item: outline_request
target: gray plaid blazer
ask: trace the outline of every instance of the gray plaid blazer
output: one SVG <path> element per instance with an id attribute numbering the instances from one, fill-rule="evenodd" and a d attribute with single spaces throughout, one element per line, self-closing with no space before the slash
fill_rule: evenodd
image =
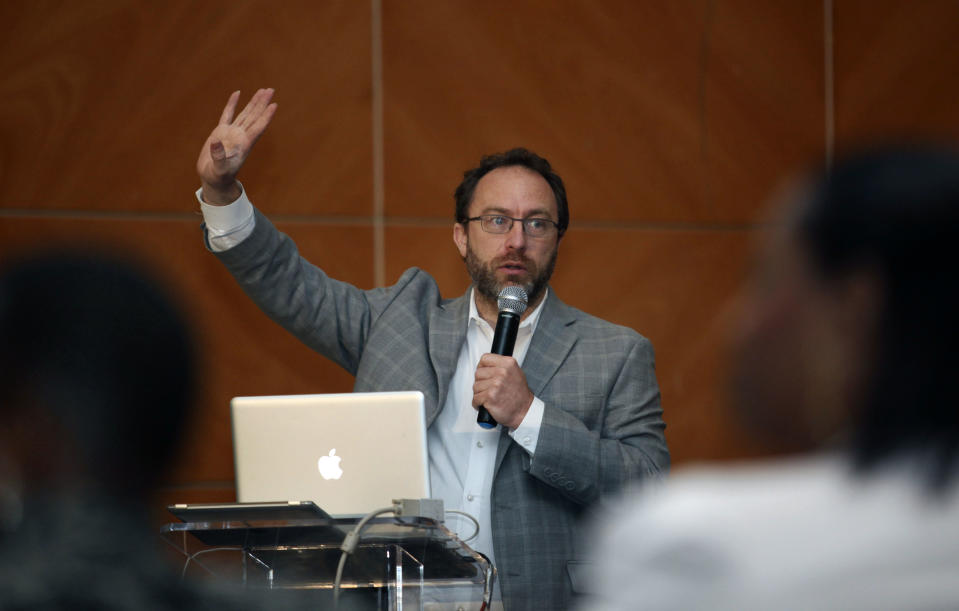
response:
<path id="1" fill-rule="evenodd" d="M 651 343 L 633 330 L 611 324 L 566 305 L 551 291 L 522 367 L 532 392 L 546 404 L 541 430 L 533 459 L 504 432 L 499 444 L 491 493 L 494 554 L 506 609 L 567 609 L 573 597 L 570 574 L 588 551 L 582 536 L 587 509 L 634 481 L 664 475 L 670 465 Z M 408 269 L 394 286 L 365 291 L 331 278 L 299 256 L 295 244 L 257 211 L 254 233 L 234 248 L 217 254 L 248 295 L 274 320 L 315 350 L 355 375 L 355 391 L 420 390 L 426 396 L 427 424 L 432 425 L 443 406 L 467 329 L 468 295 L 444 301 L 433 278 L 419 268 Z"/>

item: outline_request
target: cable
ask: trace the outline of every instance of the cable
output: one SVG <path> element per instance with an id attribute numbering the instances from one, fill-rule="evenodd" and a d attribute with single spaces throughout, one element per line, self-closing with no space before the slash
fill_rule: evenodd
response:
<path id="1" fill-rule="evenodd" d="M 377 509 L 363 517 L 351 531 L 346 536 L 340 547 L 342 551 L 338 566 L 333 588 L 334 610 L 338 607 L 342 576 L 347 556 L 352 554 L 358 546 L 361 532 L 369 521 L 378 516 L 387 513 L 394 513 L 398 510 L 395 505 L 389 507 Z"/>
<path id="2" fill-rule="evenodd" d="M 338 565 L 334 582 L 333 597 L 334 595 L 334 609 L 338 608 L 339 600 L 339 594 L 343 572 L 348 554 L 345 550 L 341 554 Z"/>
<path id="3" fill-rule="evenodd" d="M 451 513 L 460 515 L 464 516 L 468 518 L 473 522 L 475 526 L 475 530 L 473 534 L 468 538 L 462 539 L 464 543 L 469 541 L 477 537 L 480 531 L 480 525 L 478 521 L 475 517 L 468 513 L 463 511 L 455 510 L 446 510 L 445 514 L 446 513 Z"/>
<path id="4" fill-rule="evenodd" d="M 496 572 L 495 568 L 489 558 L 484 554 L 480 552 L 474 552 L 485 560 L 487 567 L 484 582 L 484 589 L 483 600 L 479 611 L 486 611 L 491 605 L 493 593 L 493 585 L 495 580 Z"/>
<path id="5" fill-rule="evenodd" d="M 442 500 L 436 499 L 393 499 L 393 506 L 376 509 L 363 517 L 345 537 L 340 547 L 342 551 L 338 565 L 333 587 L 333 602 L 334 609 L 338 607 L 342 579 L 347 556 L 353 554 L 358 546 L 363 528 L 375 517 L 387 513 L 391 513 L 398 517 L 418 517 L 440 522 L 444 514 Z M 477 525 L 477 534 L 480 527 L 473 516 L 469 516 Z"/>
<path id="6" fill-rule="evenodd" d="M 201 555 L 212 552 L 225 551 L 245 551 L 240 547 L 217 547 L 198 551 L 190 555 L 188 555 L 181 572 L 181 581 L 185 578 L 188 567 L 193 559 Z"/>

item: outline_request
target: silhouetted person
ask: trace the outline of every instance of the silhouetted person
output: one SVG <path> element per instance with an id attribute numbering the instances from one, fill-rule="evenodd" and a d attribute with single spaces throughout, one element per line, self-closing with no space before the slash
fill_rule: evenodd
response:
<path id="1" fill-rule="evenodd" d="M 0 484 L 5 493 L 0 498 L 0 609 L 152 609 L 247 608 L 248 595 L 239 591 L 214 593 L 205 586 L 181 585 L 179 574 L 158 557 L 159 535 L 149 516 L 150 493 L 166 470 L 194 395 L 194 351 L 185 322 L 165 294 L 139 269 L 105 256 L 73 253 L 40 255 L 8 265 L 0 272 L 0 449 L 7 461 L 7 481 Z"/>
<path id="2" fill-rule="evenodd" d="M 959 365 L 959 248 L 959 156 L 951 150 L 913 147 L 881 150 L 846 158 L 793 193 L 782 223 L 769 235 L 737 334 L 739 407 L 754 430 L 790 457 L 731 467 L 681 471 L 660 489 L 646 491 L 607 517 L 596 576 L 600 593 L 590 609 L 959 609 L 959 465 L 959 415 L 955 387 Z"/>

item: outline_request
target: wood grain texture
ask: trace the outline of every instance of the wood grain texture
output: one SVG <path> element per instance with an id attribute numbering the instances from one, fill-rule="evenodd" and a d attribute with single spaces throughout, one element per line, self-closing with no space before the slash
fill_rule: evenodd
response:
<path id="1" fill-rule="evenodd" d="M 547 155 L 568 183 L 573 223 L 560 255 L 554 284 L 564 300 L 596 315 L 634 327 L 654 340 L 671 447 L 677 462 L 751 455 L 755 445 L 732 424 L 723 387 L 727 360 L 723 336 L 767 195 L 782 177 L 822 155 L 825 145 L 825 15 L 823 2 L 726 0 L 550 2 L 382 0 L 383 81 L 372 82 L 372 4 L 352 1 L 170 0 L 166 2 L 38 0 L 0 3 L 0 253 L 65 241 L 113 244 L 159 268 L 192 315 L 204 356 L 204 393 L 168 491 L 192 500 L 223 500 L 231 494 L 232 465 L 227 400 L 234 395 L 350 390 L 350 377 L 272 324 L 246 299 L 200 242 L 195 199 L 197 153 L 231 90 L 275 86 L 280 109 L 241 176 L 255 203 L 295 237 L 304 253 L 336 277 L 370 287 L 375 263 L 385 267 L 387 283 L 412 264 L 432 272 L 446 295 L 459 295 L 469 282 L 451 241 L 452 193 L 463 172 L 485 153 L 523 144 Z M 955 112 L 959 5 L 951 0 L 834 0 L 835 133 L 838 148 L 903 135 L 959 136 L 959 120 Z M 385 216 L 373 211 L 372 90 L 381 85 L 384 96 Z M 374 223 L 385 222 L 385 254 L 374 262 Z"/>
<path id="2" fill-rule="evenodd" d="M 7 208 L 178 212 L 190 209 L 187 194 L 198 186 L 194 165 L 201 145 L 212 130 L 231 91 L 244 90 L 242 104 L 257 87 L 276 87 L 280 110 L 266 135 L 261 139 L 242 176 L 274 212 L 359 216 L 371 214 L 370 48 L 369 4 L 360 2 L 283 2 L 214 0 L 200 3 L 177 0 L 157 3 L 113 0 L 98 2 L 2 3 L 0 22 L 5 33 L 0 63 L 0 119 L 5 131 L 0 146 L 0 206 Z"/>
<path id="3" fill-rule="evenodd" d="M 905 0 L 835 0 L 835 48 L 836 134 L 838 149 L 851 149 L 881 141 L 927 138 L 955 143 L 959 138 L 959 117 L 955 102 L 959 94 L 959 3 L 949 0 L 925 0 L 921 2 L 909 2 Z"/>
<path id="4" fill-rule="evenodd" d="M 599 2 L 430 2 L 424 0 L 384 3 L 387 215 L 449 218 L 448 203 L 463 170 L 476 164 L 482 154 L 525 145 L 548 157 L 567 182 L 575 221 L 735 223 L 754 222 L 763 197 L 782 173 L 823 153 L 823 18 L 821 4 L 806 2 L 633 2 L 606 0 Z"/>

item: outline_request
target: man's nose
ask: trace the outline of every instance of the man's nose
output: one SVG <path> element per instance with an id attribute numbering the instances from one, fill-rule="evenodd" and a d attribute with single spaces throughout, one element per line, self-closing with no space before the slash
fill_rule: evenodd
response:
<path id="1" fill-rule="evenodd" d="M 506 241 L 506 246 L 511 249 L 516 250 L 521 250 L 525 248 L 527 237 L 525 233 L 523 223 L 519 221 L 514 221 L 512 226 L 507 234 Z"/>

